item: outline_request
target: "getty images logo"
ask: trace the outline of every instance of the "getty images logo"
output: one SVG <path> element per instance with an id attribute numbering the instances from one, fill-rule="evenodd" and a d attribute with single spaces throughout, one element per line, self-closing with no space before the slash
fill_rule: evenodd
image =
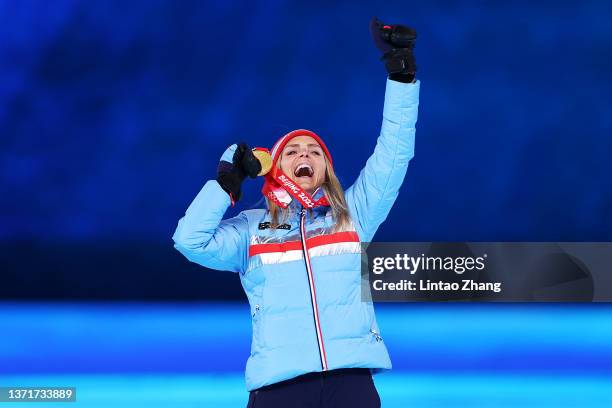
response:
<path id="1" fill-rule="evenodd" d="M 420 271 L 452 271 L 458 274 L 462 274 L 467 271 L 482 271 L 486 267 L 485 262 L 487 255 L 486 253 L 479 257 L 456 257 L 426 256 L 422 254 L 416 257 L 410 256 L 407 254 L 397 254 L 393 257 L 377 257 L 373 258 L 372 267 L 373 274 L 381 274 L 389 270 L 401 270 L 409 272 L 412 275 Z"/>

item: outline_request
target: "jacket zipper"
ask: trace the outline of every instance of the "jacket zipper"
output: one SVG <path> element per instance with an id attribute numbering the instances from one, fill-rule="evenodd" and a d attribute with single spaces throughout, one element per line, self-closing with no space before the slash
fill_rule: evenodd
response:
<path id="1" fill-rule="evenodd" d="M 313 312 L 313 316 L 316 332 L 320 358 L 323 371 L 327 371 L 328 367 L 323 338 L 320 322 L 316 297 L 316 292 L 314 282 L 314 277 L 306 243 L 305 216 L 306 210 L 302 208 L 300 222 L 300 234 L 302 243 L 302 247 L 307 273 L 311 298 L 311 303 Z"/>

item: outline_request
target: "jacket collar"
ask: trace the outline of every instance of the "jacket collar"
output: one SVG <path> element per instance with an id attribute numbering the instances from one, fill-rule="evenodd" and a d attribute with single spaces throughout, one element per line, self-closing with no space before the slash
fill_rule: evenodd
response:
<path id="1" fill-rule="evenodd" d="M 298 200 L 292 199 L 291 203 L 289 204 L 288 208 L 290 208 L 292 212 L 299 214 L 304 207 L 302 205 Z M 315 201 L 325 196 L 324 190 L 322 187 L 318 187 L 312 195 L 312 197 Z M 329 207 L 325 206 L 318 206 L 312 209 L 314 215 L 321 213 L 326 213 Z"/>

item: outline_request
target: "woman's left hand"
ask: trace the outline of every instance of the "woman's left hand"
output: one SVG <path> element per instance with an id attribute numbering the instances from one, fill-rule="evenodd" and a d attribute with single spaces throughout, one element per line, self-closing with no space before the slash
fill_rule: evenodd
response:
<path id="1" fill-rule="evenodd" d="M 393 80 L 407 83 L 414 82 L 417 67 L 413 51 L 417 35 L 416 30 L 410 27 L 399 25 L 390 25 L 382 23 L 375 16 L 370 23 L 370 31 L 376 46 L 383 52 L 382 60 L 385 60 L 385 66 L 389 74 L 389 78 Z"/>

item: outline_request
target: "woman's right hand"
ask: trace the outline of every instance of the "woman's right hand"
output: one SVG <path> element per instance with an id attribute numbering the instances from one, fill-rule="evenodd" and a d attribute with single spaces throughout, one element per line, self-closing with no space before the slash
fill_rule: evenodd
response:
<path id="1" fill-rule="evenodd" d="M 217 180 L 220 185 L 230 196 L 232 205 L 242 197 L 241 184 L 247 176 L 255 178 L 261 170 L 261 164 L 253 154 L 252 150 L 243 142 L 229 146 L 223 154 L 220 160 L 217 171 Z"/>

